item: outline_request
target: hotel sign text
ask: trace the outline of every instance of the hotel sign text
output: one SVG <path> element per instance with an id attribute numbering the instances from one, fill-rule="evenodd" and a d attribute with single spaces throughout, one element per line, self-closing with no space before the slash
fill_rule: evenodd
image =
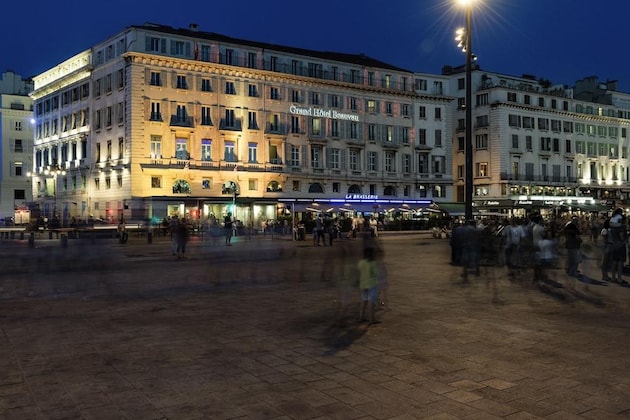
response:
<path id="1" fill-rule="evenodd" d="M 306 108 L 294 106 L 290 106 L 289 110 L 291 114 L 332 119 L 346 120 L 358 122 L 359 120 L 359 116 L 355 114 L 343 113 L 333 110 L 319 108 L 315 108 L 311 107 Z"/>

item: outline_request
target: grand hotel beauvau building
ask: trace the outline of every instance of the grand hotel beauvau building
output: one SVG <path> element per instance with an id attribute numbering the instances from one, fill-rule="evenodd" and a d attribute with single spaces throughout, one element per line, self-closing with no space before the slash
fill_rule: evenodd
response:
<path id="1" fill-rule="evenodd" d="M 283 208 L 369 211 L 427 207 L 433 201 L 452 201 L 451 131 L 450 108 L 453 99 L 446 95 L 447 76 L 418 74 L 360 55 L 313 51 L 236 39 L 200 31 L 195 24 L 184 30 L 151 23 L 127 28 L 103 42 L 34 77 L 35 127 L 33 193 L 47 216 L 54 212 L 63 219 L 96 217 L 110 220 L 160 218 L 175 214 L 195 219 L 221 215 L 234 210 L 236 218 L 253 223 L 275 218 Z"/>

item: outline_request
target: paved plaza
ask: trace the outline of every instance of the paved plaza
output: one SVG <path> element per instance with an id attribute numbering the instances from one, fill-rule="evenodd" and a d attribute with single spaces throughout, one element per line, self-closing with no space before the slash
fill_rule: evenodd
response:
<path id="1" fill-rule="evenodd" d="M 378 324 L 357 323 L 358 291 L 352 293 L 352 313 L 339 321 L 336 313 L 342 265 L 363 246 L 361 238 L 340 240 L 331 247 L 314 247 L 311 241 L 294 242 L 285 237 L 236 237 L 230 247 L 193 237 L 183 262 L 173 257 L 168 238 L 156 237 L 152 244 L 134 234 L 124 246 L 111 239 L 71 239 L 65 249 L 58 240 L 37 239 L 34 249 L 24 241 L 0 241 L 0 413 L 1 419 L 284 419 L 630 419 L 630 288 L 598 282 L 597 247 L 592 247 L 582 265 L 583 280 L 568 279 L 560 268 L 551 272 L 564 287 L 541 290 L 531 285 L 531 273 L 510 279 L 502 267 L 482 267 L 480 274 L 463 283 L 460 268 L 450 265 L 449 241 L 434 239 L 426 233 L 385 233 L 375 241 L 384 253 L 389 276 L 389 311 L 377 311 Z"/>

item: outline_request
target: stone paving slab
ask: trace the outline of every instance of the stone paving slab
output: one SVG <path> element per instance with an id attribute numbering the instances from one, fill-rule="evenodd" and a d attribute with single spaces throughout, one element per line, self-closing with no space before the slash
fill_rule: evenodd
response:
<path id="1" fill-rule="evenodd" d="M 168 242 L 111 244 L 99 248 L 68 248 L 75 253 L 42 253 L 40 265 L 25 272 L 13 271 L 0 276 L 0 418 L 249 419 L 361 419 L 630 418 L 630 367 L 626 361 L 630 340 L 630 289 L 614 285 L 595 285 L 564 278 L 561 270 L 555 270 L 556 279 L 566 286 L 554 294 L 532 287 L 530 278 L 509 279 L 503 267 L 483 267 L 480 276 L 463 283 L 460 268 L 449 265 L 449 242 L 420 235 L 382 235 L 377 243 L 384 250 L 389 276 L 390 312 L 378 311 L 380 323 L 368 326 L 354 321 L 355 309 L 340 323 L 336 318 L 337 281 L 344 263 L 360 249 L 360 240 L 342 241 L 329 248 L 282 240 L 237 241 L 229 248 L 192 244 L 187 261 L 174 260 Z M 582 268 L 585 275 L 596 276 L 598 267 L 587 260 Z M 72 262 L 83 255 L 100 261 L 96 266 Z M 23 251 L 20 262 L 29 266 L 29 251 Z M 48 261 L 58 258 L 54 269 L 45 268 Z M 353 308 L 357 307 L 357 293 L 353 293 Z"/>

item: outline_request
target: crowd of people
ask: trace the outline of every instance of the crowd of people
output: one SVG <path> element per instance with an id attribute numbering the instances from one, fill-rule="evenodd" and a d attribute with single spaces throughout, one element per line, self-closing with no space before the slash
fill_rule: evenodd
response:
<path id="1" fill-rule="evenodd" d="M 450 233 L 451 257 L 452 264 L 463 267 L 463 276 L 466 281 L 470 273 L 479 274 L 479 268 L 482 264 L 506 267 L 509 277 L 521 277 L 526 273 L 531 273 L 532 283 L 540 285 L 544 283 L 560 287 L 559 283 L 549 276 L 548 268 L 557 267 L 563 255 L 565 274 L 572 279 L 581 276 L 580 267 L 585 253 L 598 249 L 600 254 L 601 281 L 627 284 L 623 277 L 628 255 L 628 225 L 622 208 L 618 208 L 608 217 L 569 215 L 562 217 L 543 218 L 540 214 L 535 213 L 526 218 L 499 219 L 495 218 L 453 225 Z"/>

